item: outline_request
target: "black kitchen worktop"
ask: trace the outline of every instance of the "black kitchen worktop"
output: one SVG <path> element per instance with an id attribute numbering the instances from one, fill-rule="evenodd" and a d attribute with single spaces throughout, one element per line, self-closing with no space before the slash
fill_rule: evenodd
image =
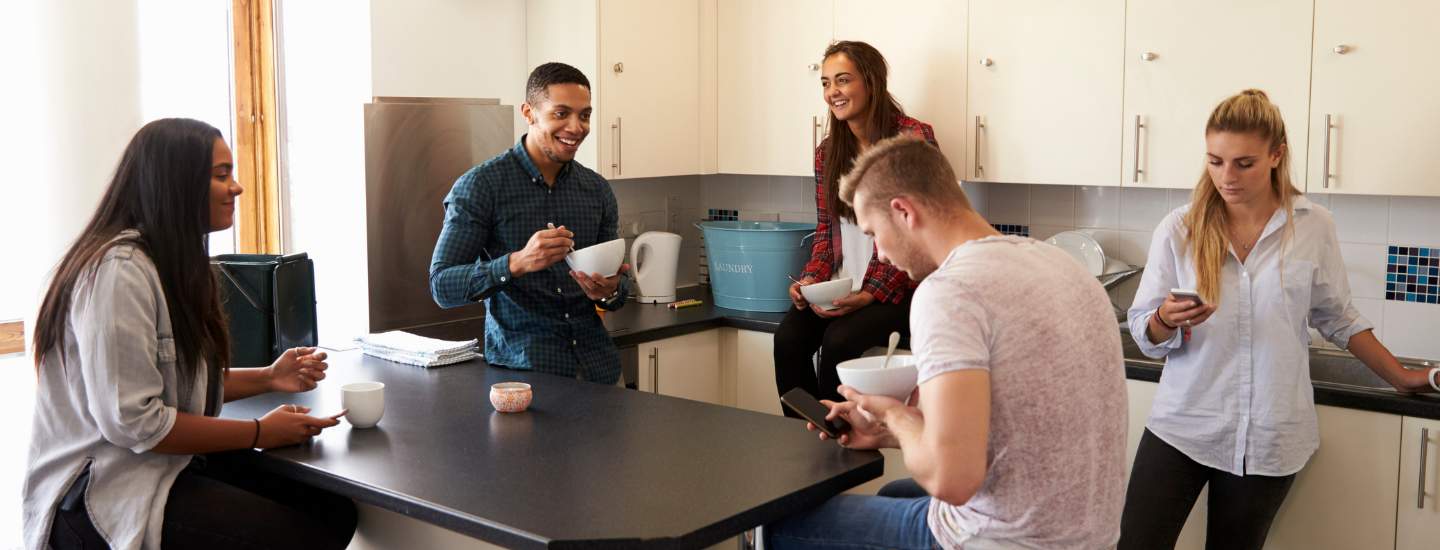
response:
<path id="1" fill-rule="evenodd" d="M 373 380 L 385 383 L 386 413 L 376 429 L 351 429 L 347 422 L 325 431 L 308 444 L 260 452 L 259 468 L 508 548 L 702 548 L 810 506 L 881 475 L 884 461 L 879 453 L 851 451 L 816 439 L 798 420 L 558 377 L 489 367 L 482 359 L 431 370 L 385 361 L 352 350 L 331 353 L 329 376 L 316 391 L 299 394 L 266 394 L 226 404 L 224 417 L 255 418 L 284 403 L 310 406 L 316 415 L 340 411 L 340 386 L 347 382 Z M 487 399 L 491 384 L 519 380 L 534 386 L 534 401 L 526 413 L 496 413 Z"/>

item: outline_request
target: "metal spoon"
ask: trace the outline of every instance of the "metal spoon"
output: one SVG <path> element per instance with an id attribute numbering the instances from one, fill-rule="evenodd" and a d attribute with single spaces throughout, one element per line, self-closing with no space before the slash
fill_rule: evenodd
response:
<path id="1" fill-rule="evenodd" d="M 882 369 L 888 368 L 888 365 L 897 347 L 900 340 L 900 334 L 896 331 L 892 331 L 889 336 L 888 345 L 884 363 L 882 365 Z"/>

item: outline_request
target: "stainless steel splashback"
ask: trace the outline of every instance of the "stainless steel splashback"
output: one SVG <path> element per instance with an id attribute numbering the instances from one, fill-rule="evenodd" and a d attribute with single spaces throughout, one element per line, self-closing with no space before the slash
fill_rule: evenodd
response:
<path id="1" fill-rule="evenodd" d="M 367 236 L 370 332 L 422 328 L 439 324 L 469 321 L 475 328 L 466 330 L 472 338 L 481 335 L 485 307 L 479 304 L 453 309 L 440 309 L 429 293 L 429 264 L 444 218 L 443 200 L 457 178 L 472 167 L 510 148 L 514 142 L 513 108 L 494 99 L 377 97 L 365 106 Z"/>

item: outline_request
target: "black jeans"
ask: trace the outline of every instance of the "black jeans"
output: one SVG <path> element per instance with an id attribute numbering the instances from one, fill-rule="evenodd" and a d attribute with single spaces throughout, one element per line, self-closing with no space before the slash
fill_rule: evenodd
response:
<path id="1" fill-rule="evenodd" d="M 1238 476 L 1199 464 L 1162 440 L 1146 429 L 1140 442 L 1128 487 L 1121 526 L 1120 550 L 1135 549 L 1153 550 L 1173 547 L 1202 488 L 1209 484 L 1206 550 L 1237 550 L 1262 548 L 1273 520 L 1294 481 L 1295 475 L 1277 477 L 1257 475 Z"/>
<path id="2" fill-rule="evenodd" d="M 840 384 L 835 366 L 843 361 L 856 358 L 872 347 L 887 345 L 889 333 L 896 330 L 908 336 L 908 317 L 911 298 L 908 294 L 900 304 L 874 303 L 842 317 L 831 319 L 822 318 L 809 309 L 790 309 L 775 334 L 774 347 L 775 376 L 779 396 L 796 387 L 802 388 L 818 399 L 843 400 L 836 390 Z M 783 412 L 794 419 L 801 417 L 782 405 Z M 812 359 L 817 349 L 821 353 L 818 369 Z"/>
<path id="3" fill-rule="evenodd" d="M 248 453 L 226 453 L 199 457 L 179 475 L 169 493 L 161 538 L 162 548 L 240 549 L 246 548 L 345 549 L 348 545 L 356 527 L 356 508 L 350 499 L 257 470 L 252 463 L 254 456 Z M 52 528 L 50 543 L 56 549 L 107 549 L 82 506 L 72 511 L 58 510 Z"/>

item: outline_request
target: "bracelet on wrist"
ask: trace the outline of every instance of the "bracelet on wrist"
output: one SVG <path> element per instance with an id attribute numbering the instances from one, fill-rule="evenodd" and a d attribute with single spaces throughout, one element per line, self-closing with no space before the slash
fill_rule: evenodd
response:
<path id="1" fill-rule="evenodd" d="M 1154 316 L 1155 318 L 1161 325 L 1169 330 L 1177 330 L 1179 326 L 1173 326 L 1167 323 L 1160 314 L 1158 307 L 1155 311 Z"/>
<path id="2" fill-rule="evenodd" d="M 252 443 L 250 446 L 251 449 L 258 448 L 258 441 L 260 434 L 260 429 L 261 425 L 260 420 L 257 418 L 253 419 L 255 426 L 254 437 L 253 435 Z"/>
<path id="3" fill-rule="evenodd" d="M 1440 393 L 1440 383 L 1437 383 L 1437 374 L 1440 374 L 1440 368 L 1430 368 L 1427 375 L 1427 379 L 1431 388 Z"/>

